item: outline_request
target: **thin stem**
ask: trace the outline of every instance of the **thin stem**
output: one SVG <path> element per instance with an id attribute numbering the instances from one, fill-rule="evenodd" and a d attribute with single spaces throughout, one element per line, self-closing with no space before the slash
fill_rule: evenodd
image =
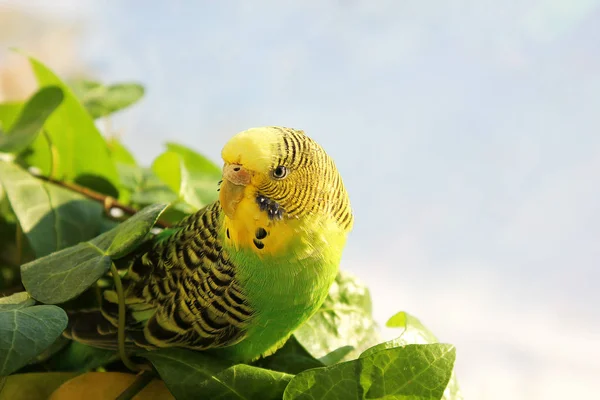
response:
<path id="1" fill-rule="evenodd" d="M 47 130 L 43 128 L 43 134 L 48 142 L 50 153 L 50 172 L 49 174 L 51 178 L 55 177 L 58 170 L 59 165 L 59 161 L 58 152 L 56 148 L 53 144 L 52 140 Z"/>
<path id="2" fill-rule="evenodd" d="M 139 371 L 140 367 L 131 361 L 128 356 L 125 349 L 125 317 L 126 319 L 125 310 L 125 301 L 122 283 L 119 274 L 113 262 L 111 265 L 111 271 L 113 278 L 118 299 L 118 349 L 121 360 L 127 368 L 133 371 Z"/>
<path id="3" fill-rule="evenodd" d="M 92 200 L 99 202 L 103 205 L 108 216 L 110 216 L 110 210 L 113 208 L 117 208 L 121 210 L 126 214 L 130 216 L 136 214 L 138 210 L 134 208 L 121 203 L 113 197 L 104 195 L 82 186 L 73 183 L 61 181 L 53 178 L 34 174 L 36 178 L 43 180 L 78 193 Z M 163 228 L 167 228 L 171 226 L 169 222 L 159 219 L 155 225 L 159 226 Z"/>
<path id="4" fill-rule="evenodd" d="M 154 378 L 154 373 L 150 371 L 144 371 L 138 375 L 133 383 L 118 396 L 116 400 L 129 400 L 133 398 L 137 394 L 145 388 Z"/>

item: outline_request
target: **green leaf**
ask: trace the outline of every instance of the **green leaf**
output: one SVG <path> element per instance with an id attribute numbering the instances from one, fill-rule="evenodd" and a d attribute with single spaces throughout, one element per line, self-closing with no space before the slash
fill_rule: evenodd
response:
<path id="1" fill-rule="evenodd" d="M 8 375 L 22 367 L 52 344 L 61 334 L 67 325 L 67 316 L 63 309 L 55 306 L 46 305 L 32 306 L 30 300 L 24 300 L 24 294 L 9 296 L 15 304 L 6 304 L 6 300 L 0 307 L 0 376 Z"/>
<path id="2" fill-rule="evenodd" d="M 78 194 L 55 185 L 47 183 L 35 178 L 14 164 L 0 161 L 0 181 L 22 228 L 35 254 L 40 257 L 96 236 L 99 232 L 103 210 L 100 204 L 89 200 Z"/>
<path id="3" fill-rule="evenodd" d="M 107 139 L 107 143 L 112 159 L 116 166 L 120 179 L 121 185 L 119 188 L 119 200 L 126 204 L 130 204 L 132 193 L 138 191 L 143 182 L 143 170 L 137 164 L 136 160 L 126 147 L 116 138 L 112 137 L 113 138 Z"/>
<path id="4" fill-rule="evenodd" d="M 133 216 L 115 228 L 105 233 L 90 242 L 102 250 L 113 259 L 117 259 L 128 254 L 136 248 L 148 235 L 150 231 L 168 205 L 166 204 L 155 204 L 142 209 Z"/>
<path id="5" fill-rule="evenodd" d="M 330 290 L 329 294 L 319 311 L 297 330 L 293 333 L 300 343 L 313 356 L 328 365 L 344 360 L 355 358 L 366 348 L 378 342 L 379 338 L 375 323 L 372 317 L 372 307 L 371 298 L 367 287 L 352 275 L 344 271 L 340 271 Z M 349 349 L 349 345 L 354 349 Z"/>
<path id="6" fill-rule="evenodd" d="M 308 370 L 296 375 L 287 386 L 284 396 L 284 400 L 309 399 L 327 400 L 332 399 L 399 399 L 440 400 L 450 378 L 455 360 L 455 347 L 447 344 L 430 344 L 428 345 L 410 345 L 380 351 L 365 357 L 327 367 Z"/>
<path id="7" fill-rule="evenodd" d="M 285 388 L 292 376 L 287 374 L 260 368 L 244 364 L 239 364 L 231 366 L 223 361 L 202 353 L 181 349 L 161 349 L 141 354 L 152 362 L 169 389 L 178 400 L 183 399 L 261 399 L 267 400 L 274 399 L 280 399 Z"/>
<path id="8" fill-rule="evenodd" d="M 18 117 L 20 112 L 23 107 L 24 103 L 22 102 L 9 102 L 7 103 L 0 103 L 0 127 L 4 132 L 8 131 L 14 123 Z"/>
<path id="9" fill-rule="evenodd" d="M 74 90 L 87 110 L 94 119 L 106 116 L 130 106 L 140 100 L 144 94 L 144 89 L 142 85 L 135 83 L 123 83 L 106 86 L 98 82 L 85 80 L 77 82 L 72 86 Z"/>
<path id="10" fill-rule="evenodd" d="M 191 149 L 182 145 L 174 143 L 167 143 L 167 151 L 179 154 L 182 160 L 185 168 L 182 172 L 182 183 L 184 187 L 184 199 L 193 206 L 199 209 L 211 203 L 218 198 L 217 185 L 222 176 L 222 172 L 220 168 L 207 158 Z"/>
<path id="11" fill-rule="evenodd" d="M 197 173 L 206 175 L 218 179 L 220 179 L 222 172 L 218 166 L 210 160 L 199 153 L 183 145 L 171 142 L 166 143 L 167 151 L 175 152 L 181 156 L 188 170 Z"/>
<path id="12" fill-rule="evenodd" d="M 305 370 L 325 366 L 322 362 L 313 357 L 300 345 L 296 339 L 292 336 L 285 344 L 282 348 L 278 350 L 273 354 L 267 357 L 260 359 L 253 363 L 253 365 L 263 368 L 290 374 L 297 374 Z"/>
<path id="13" fill-rule="evenodd" d="M 409 344 L 426 344 L 437 343 L 438 341 L 434 334 L 428 329 L 415 317 L 405 312 L 399 312 L 390 318 L 386 324 L 387 327 L 402 328 L 403 330 L 401 334 L 396 338 L 386 342 L 377 345 L 366 350 L 361 356 L 366 356 L 381 350 L 390 348 L 403 346 Z"/>
<path id="14" fill-rule="evenodd" d="M 137 163 L 132 153 L 115 137 L 110 137 L 112 138 L 107 139 L 107 144 L 112 158 L 115 162 L 127 165 L 133 166 L 137 166 Z"/>
<path id="15" fill-rule="evenodd" d="M 94 369 L 105 365 L 119 358 L 118 354 L 114 351 L 89 346 L 72 340 L 70 344 L 54 357 L 50 359 L 47 363 L 53 370 L 62 371 L 90 371 Z"/>
<path id="16" fill-rule="evenodd" d="M 43 373 L 27 373 L 12 375 L 7 378 L 5 385 L 0 392 L 0 400 L 21 400 L 44 399 L 48 399 L 57 388 L 67 381 L 78 375 L 77 373 L 53 372 L 45 372 Z"/>
<path id="17" fill-rule="evenodd" d="M 402 328 L 403 330 L 399 337 L 372 347 L 363 352 L 360 357 L 365 357 L 385 349 L 404 346 L 411 344 L 432 344 L 439 341 L 430 330 L 422 324 L 420 320 L 413 316 L 405 312 L 398 312 L 387 321 L 386 326 L 392 328 Z M 463 398 L 461 392 L 454 370 L 447 387 L 444 392 L 443 400 L 460 400 Z"/>
<path id="18" fill-rule="evenodd" d="M 51 145 L 56 149 L 55 170 L 55 177 L 72 181 L 88 176 L 92 176 L 98 179 L 102 179 L 114 187 L 119 187 L 119 180 L 115 165 L 112 161 L 106 144 L 95 125 L 94 121 L 70 89 L 50 70 L 44 65 L 33 57 L 28 57 L 39 86 L 55 85 L 61 88 L 64 94 L 64 101 L 47 120 L 44 127 L 48 132 L 52 142 Z"/>
<path id="19" fill-rule="evenodd" d="M 163 182 L 175 193 L 180 193 L 181 187 L 182 174 L 181 170 L 185 168 L 183 161 L 177 153 L 167 151 L 156 158 L 152 165 L 152 169 L 158 178 Z"/>
<path id="20" fill-rule="evenodd" d="M 203 156 L 184 146 L 172 143 L 167 144 L 168 150 L 155 159 L 152 166 L 153 171 L 159 179 L 163 182 L 186 203 L 192 206 L 195 210 L 205 206 L 217 199 L 217 186 L 218 182 L 221 178 L 221 170 L 209 160 Z"/>
<path id="21" fill-rule="evenodd" d="M 146 237 L 167 205 L 159 204 L 147 207 L 116 227 L 91 240 L 35 260 L 22 266 L 21 271 L 23 284 L 32 297 L 41 302 L 48 304 L 62 303 L 76 297 L 89 287 L 108 271 L 113 260 L 121 257 L 133 251 Z"/>
<path id="22" fill-rule="evenodd" d="M 56 86 L 48 86 L 41 89 L 32 96 L 24 106 L 18 118 L 6 135 L 0 135 L 0 152 L 11 153 L 18 153 L 22 151 L 26 148 L 36 139 L 46 120 L 62 102 L 64 96 L 62 90 Z"/>
<path id="23" fill-rule="evenodd" d="M 0 297 L 0 312 L 29 307 L 35 305 L 35 300 L 32 299 L 27 292 L 20 292 L 4 297 Z"/>

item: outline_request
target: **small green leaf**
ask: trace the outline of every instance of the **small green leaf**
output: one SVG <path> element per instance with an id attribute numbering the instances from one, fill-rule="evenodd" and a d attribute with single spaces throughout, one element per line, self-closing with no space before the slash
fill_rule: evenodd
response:
<path id="1" fill-rule="evenodd" d="M 99 236 L 90 242 L 104 251 L 113 259 L 117 259 L 131 252 L 144 240 L 163 212 L 169 206 L 166 204 L 156 204 L 147 207 L 138 212 L 133 216 L 115 228 Z"/>
<path id="2" fill-rule="evenodd" d="M 35 305 L 35 300 L 31 298 L 27 292 L 18 292 L 6 297 L 0 297 L 0 312 L 29 307 Z"/>
<path id="3" fill-rule="evenodd" d="M 255 399 L 268 400 L 280 399 L 285 388 L 292 376 L 287 374 L 260 368 L 244 364 L 230 365 L 223 361 L 202 353 L 181 349 L 161 349 L 156 351 L 147 352 L 139 355 L 147 358 L 152 362 L 169 389 L 177 399 L 243 399 L 248 400 Z"/>
<path id="4" fill-rule="evenodd" d="M 380 351 L 365 357 L 327 367 L 313 369 L 302 372 L 294 377 L 285 389 L 284 400 L 309 399 L 329 400 L 356 399 L 401 399 L 440 400 L 450 378 L 455 360 L 455 349 L 452 345 L 442 344 L 431 344 L 429 345 L 410 345 Z"/>
<path id="5" fill-rule="evenodd" d="M 78 194 L 55 185 L 47 183 L 35 178 L 14 164 L 0 161 L 0 182 L 3 186 L 11 205 L 28 240 L 35 254 L 40 257 L 96 236 L 99 232 L 103 210 L 100 204 L 89 200 Z"/>
<path id="6" fill-rule="evenodd" d="M 47 305 L 36 306 L 7 309 L 0 309 L 0 376 L 8 375 L 22 367 L 52 344 L 67 326 L 67 315 L 60 307 Z"/>
<path id="7" fill-rule="evenodd" d="M 184 200 L 189 204 L 199 209 L 211 203 L 218 198 L 217 185 L 222 176 L 222 172 L 220 168 L 207 158 L 191 149 L 182 145 L 174 143 L 167 143 L 167 148 L 169 152 L 177 153 L 183 161 L 182 178 L 182 190 Z"/>
<path id="8" fill-rule="evenodd" d="M 206 158 L 190 149 L 178 144 L 170 143 L 167 146 L 168 150 L 157 158 L 152 165 L 152 169 L 156 176 L 170 188 L 173 192 L 178 194 L 179 198 L 194 208 L 190 212 L 202 208 L 217 199 L 217 186 L 218 182 L 221 178 L 221 171 L 216 165 Z"/>
<path id="9" fill-rule="evenodd" d="M 152 169 L 158 178 L 163 182 L 175 193 L 181 193 L 181 184 L 182 174 L 181 170 L 185 167 L 181 158 L 177 153 L 167 151 L 156 158 L 152 165 Z"/>
<path id="10" fill-rule="evenodd" d="M 52 71 L 39 61 L 32 57 L 28 57 L 39 86 L 55 85 L 61 88 L 64 94 L 64 101 L 47 120 L 44 126 L 52 141 L 51 145 L 56 149 L 55 170 L 55 177 L 72 181 L 83 176 L 92 176 L 105 181 L 114 187 L 119 187 L 119 180 L 116 168 L 111 158 L 106 144 L 95 125 L 94 121 L 67 85 L 62 82 Z M 43 136 L 40 136 L 34 143 L 42 140 Z"/>
<path id="11" fill-rule="evenodd" d="M 187 169 L 193 172 L 206 175 L 215 178 L 220 179 L 222 172 L 218 166 L 210 160 L 199 153 L 183 145 L 171 142 L 166 143 L 167 150 L 178 154 L 182 157 Z"/>
<path id="12" fill-rule="evenodd" d="M 343 360 L 355 358 L 365 349 L 379 341 L 379 336 L 372 315 L 372 307 L 371 298 L 367 287 L 355 277 L 344 271 L 340 271 L 334 282 L 324 303 L 314 316 L 293 333 L 299 342 L 313 356 L 328 365 Z M 350 345 L 354 350 L 349 349 Z"/>
<path id="13" fill-rule="evenodd" d="M 49 399 L 53 392 L 64 383 L 78 375 L 77 373 L 55 372 L 46 372 L 42 373 L 25 373 L 8 376 L 5 386 L 0 392 L 0 400 L 21 400 L 44 399 Z"/>
<path id="14" fill-rule="evenodd" d="M 396 338 L 386 342 L 377 345 L 366 350 L 361 356 L 362 357 L 384 349 L 403 346 L 409 344 L 426 344 L 437 343 L 438 341 L 434 334 L 428 329 L 415 317 L 405 312 L 399 312 L 390 318 L 386 324 L 387 327 L 402 328 L 403 330 L 401 334 Z"/>
<path id="15" fill-rule="evenodd" d="M 177 201 L 178 197 L 177 193 L 172 191 L 169 187 L 158 178 L 152 169 L 148 168 L 141 168 L 141 180 L 138 185 L 134 188 L 131 198 L 132 203 L 140 205 L 146 205 L 158 203 L 172 203 Z"/>
<path id="16" fill-rule="evenodd" d="M 41 302 L 48 304 L 56 304 L 65 302 L 79 295 L 107 272 L 113 260 L 123 256 L 134 250 L 147 236 L 149 232 L 167 206 L 159 204 L 147 207 L 116 227 L 91 240 L 35 260 L 22 266 L 21 271 L 23 284 L 32 297 Z"/>
<path id="17" fill-rule="evenodd" d="M 115 137 L 112 137 L 106 140 L 112 158 L 115 162 L 132 166 L 137 166 L 137 163 L 132 153 Z"/>
<path id="18" fill-rule="evenodd" d="M 106 116 L 126 108 L 140 100 L 144 94 L 144 89 L 142 85 L 135 83 L 123 83 L 106 86 L 98 82 L 85 80 L 76 82 L 72 85 L 74 90 L 87 110 L 94 119 Z"/>
<path id="19" fill-rule="evenodd" d="M 62 90 L 56 86 L 48 86 L 41 89 L 32 96 L 25 104 L 16 122 L 12 125 L 10 130 L 4 135 L 0 135 L 0 152 L 11 153 L 19 153 L 24 150 L 36 139 L 46 120 L 62 102 L 64 96 Z"/>

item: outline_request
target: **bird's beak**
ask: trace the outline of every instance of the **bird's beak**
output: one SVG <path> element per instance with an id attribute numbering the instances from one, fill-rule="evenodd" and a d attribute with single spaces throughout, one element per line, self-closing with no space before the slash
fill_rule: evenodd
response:
<path id="1" fill-rule="evenodd" d="M 223 181 L 220 188 L 220 200 L 221 206 L 227 216 L 231 219 L 233 218 L 238 205 L 244 195 L 244 190 L 251 180 L 251 175 L 245 168 L 238 164 L 226 164 L 223 170 Z"/>

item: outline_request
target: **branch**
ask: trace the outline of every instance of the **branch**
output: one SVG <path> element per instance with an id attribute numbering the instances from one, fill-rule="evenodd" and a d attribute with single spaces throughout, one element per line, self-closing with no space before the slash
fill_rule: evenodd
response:
<path id="1" fill-rule="evenodd" d="M 33 173 L 30 171 L 32 175 L 39 179 L 67 189 L 80 194 L 87 198 L 103 204 L 104 209 L 107 216 L 114 219 L 110 211 L 113 209 L 119 209 L 125 214 L 131 216 L 137 213 L 137 209 L 121 203 L 116 199 L 110 196 L 105 195 L 82 186 L 69 182 L 61 181 L 56 179 Z M 164 229 L 173 225 L 165 220 L 159 219 L 156 224 L 158 226 Z"/>

